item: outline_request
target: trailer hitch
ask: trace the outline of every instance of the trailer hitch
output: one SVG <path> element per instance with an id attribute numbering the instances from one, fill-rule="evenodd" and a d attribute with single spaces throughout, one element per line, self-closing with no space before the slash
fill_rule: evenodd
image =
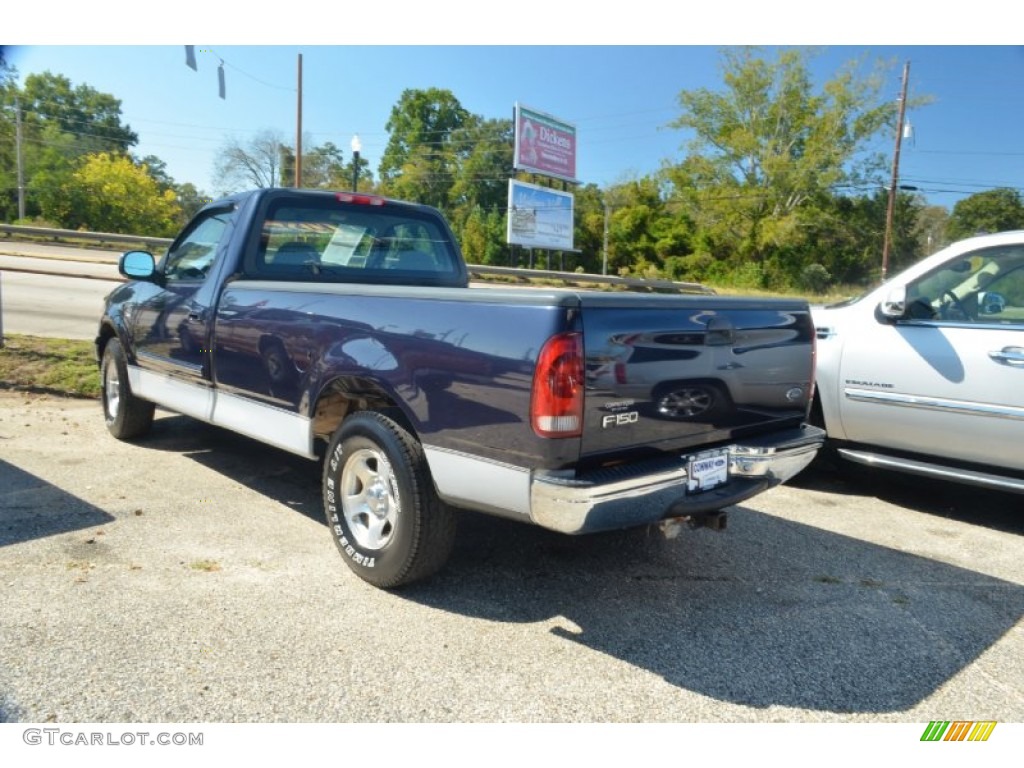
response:
<path id="1" fill-rule="evenodd" d="M 715 531 L 724 531 L 727 526 L 727 513 L 724 509 L 710 512 L 667 518 L 662 520 L 657 523 L 658 528 L 667 540 L 677 537 L 684 524 L 689 529 L 707 528 Z"/>

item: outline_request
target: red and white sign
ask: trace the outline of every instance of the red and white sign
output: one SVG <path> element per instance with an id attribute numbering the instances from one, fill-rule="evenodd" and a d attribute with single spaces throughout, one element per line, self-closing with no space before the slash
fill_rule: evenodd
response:
<path id="1" fill-rule="evenodd" d="M 576 183 L 576 128 L 547 114 L 528 109 L 516 103 L 515 108 L 515 142 L 514 165 L 516 170 L 554 177 Z"/>

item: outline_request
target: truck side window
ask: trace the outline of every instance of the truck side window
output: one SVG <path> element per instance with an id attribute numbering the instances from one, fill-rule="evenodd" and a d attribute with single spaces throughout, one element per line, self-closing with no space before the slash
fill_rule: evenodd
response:
<path id="1" fill-rule="evenodd" d="M 164 260 L 163 273 L 167 282 L 192 281 L 202 281 L 206 276 L 215 258 L 219 244 L 233 215 L 233 211 L 222 210 L 211 212 L 203 218 L 196 221 L 183 236 L 173 243 Z"/>

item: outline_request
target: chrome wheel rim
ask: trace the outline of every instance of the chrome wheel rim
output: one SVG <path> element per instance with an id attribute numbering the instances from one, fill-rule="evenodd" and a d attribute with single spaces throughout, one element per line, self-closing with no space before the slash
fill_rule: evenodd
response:
<path id="1" fill-rule="evenodd" d="M 349 455 L 344 464 L 341 476 L 341 504 L 344 517 L 350 531 L 357 544 L 365 550 L 379 550 L 387 546 L 394 534 L 399 504 L 399 498 L 392 469 L 386 457 L 380 451 L 371 449 L 359 449 Z"/>
<path id="2" fill-rule="evenodd" d="M 677 417 L 692 417 L 702 414 L 710 408 L 714 399 L 709 391 L 701 388 L 687 388 L 673 391 L 662 397 L 658 404 L 658 409 L 663 415 Z"/>
<path id="3" fill-rule="evenodd" d="M 119 377 L 116 364 L 112 361 L 108 361 L 104 371 L 104 397 L 108 418 L 113 419 L 117 416 L 120 403 Z"/>

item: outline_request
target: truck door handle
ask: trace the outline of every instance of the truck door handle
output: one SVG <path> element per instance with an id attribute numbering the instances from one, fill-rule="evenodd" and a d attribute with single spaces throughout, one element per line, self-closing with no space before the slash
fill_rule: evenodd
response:
<path id="1" fill-rule="evenodd" d="M 1020 347 L 1005 347 L 1001 350 L 991 351 L 988 354 L 991 359 L 998 363 L 1018 367 L 1024 367 L 1024 348 Z"/>
<path id="2" fill-rule="evenodd" d="M 199 322 L 201 319 L 201 312 L 193 311 L 188 313 L 188 318 L 190 321 Z"/>

